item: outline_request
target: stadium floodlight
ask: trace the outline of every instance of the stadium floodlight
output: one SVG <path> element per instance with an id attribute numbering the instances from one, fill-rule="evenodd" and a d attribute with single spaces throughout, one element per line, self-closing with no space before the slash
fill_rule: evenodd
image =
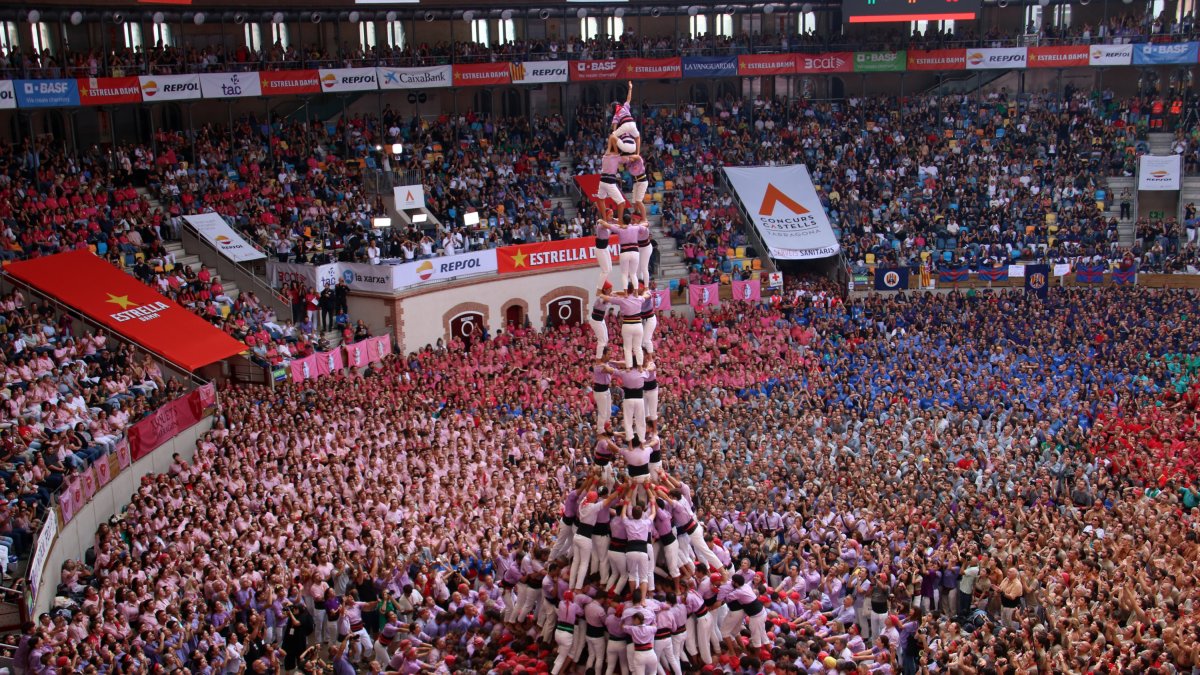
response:
<path id="1" fill-rule="evenodd" d="M 392 154 L 396 155 L 400 155 L 403 151 L 403 147 L 401 143 L 395 143 L 391 145 L 391 150 Z"/>
<path id="2" fill-rule="evenodd" d="M 480 218 L 478 212 L 469 212 L 464 214 L 463 219 L 464 225 L 468 226 L 472 226 L 476 225 L 480 222 Z"/>
<path id="3" fill-rule="evenodd" d="M 386 228 L 392 226 L 392 219 L 389 217 L 374 217 L 372 224 L 374 228 Z"/>
<path id="4" fill-rule="evenodd" d="M 425 213 L 417 213 L 412 215 L 411 219 L 413 224 L 419 224 L 424 223 L 428 221 L 428 215 Z"/>

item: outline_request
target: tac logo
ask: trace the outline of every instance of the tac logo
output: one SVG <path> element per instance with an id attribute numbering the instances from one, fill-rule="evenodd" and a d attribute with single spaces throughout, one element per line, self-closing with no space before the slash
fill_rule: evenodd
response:
<path id="1" fill-rule="evenodd" d="M 967 57 L 968 62 L 972 65 L 976 66 L 980 65 L 984 62 L 985 58 L 983 54 L 979 52 L 971 52 Z"/>
<path id="2" fill-rule="evenodd" d="M 887 271 L 883 277 L 884 285 L 890 288 L 893 288 L 899 285 L 900 281 L 900 277 L 898 273 L 894 271 Z"/>
<path id="3" fill-rule="evenodd" d="M 418 276 L 423 282 L 428 280 L 434 275 L 434 266 L 430 261 L 426 260 L 419 265 L 416 270 Z"/>
<path id="4" fill-rule="evenodd" d="M 158 83 L 154 80 L 147 80 L 142 86 L 143 95 L 147 97 L 152 97 L 156 95 L 158 91 Z"/>
<path id="5" fill-rule="evenodd" d="M 803 215 L 809 213 L 809 210 L 805 208 L 797 202 L 789 197 L 769 182 L 760 206 L 759 215 L 764 216 L 773 216 L 775 212 L 777 205 L 781 204 L 796 215 Z"/>
<path id="6" fill-rule="evenodd" d="M 1046 286 L 1046 278 L 1044 274 L 1040 273 L 1036 273 L 1030 276 L 1029 283 L 1031 288 L 1038 290 Z"/>
<path id="7" fill-rule="evenodd" d="M 334 88 L 337 84 L 337 78 L 333 73 L 328 73 L 321 78 L 321 83 L 324 88 L 329 89 Z"/>

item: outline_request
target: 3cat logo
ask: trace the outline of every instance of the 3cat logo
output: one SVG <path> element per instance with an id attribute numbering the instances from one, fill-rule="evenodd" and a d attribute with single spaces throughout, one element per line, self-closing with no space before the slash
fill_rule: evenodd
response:
<path id="1" fill-rule="evenodd" d="M 777 206 L 781 204 L 796 215 L 801 215 L 808 214 L 809 210 L 804 207 L 777 188 L 769 182 L 760 206 L 759 215 L 764 216 L 773 216 Z"/>

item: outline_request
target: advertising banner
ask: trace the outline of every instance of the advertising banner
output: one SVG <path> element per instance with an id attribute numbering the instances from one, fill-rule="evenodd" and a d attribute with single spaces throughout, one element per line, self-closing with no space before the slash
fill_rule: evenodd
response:
<path id="1" fill-rule="evenodd" d="M 150 103 L 164 101 L 185 100 L 202 98 L 202 92 L 199 74 L 190 75 L 164 75 L 142 76 L 138 77 L 140 84 L 143 102 Z"/>
<path id="2" fill-rule="evenodd" d="M 307 69 L 303 70 L 271 71 L 264 71 L 259 74 L 261 93 L 268 96 L 273 95 L 292 95 L 315 94 L 322 92 L 319 71 L 315 69 Z"/>
<path id="3" fill-rule="evenodd" d="M 571 62 L 570 81 L 598 81 L 619 79 L 619 62 L 615 59 L 606 59 L 604 60 L 581 60 Z"/>
<path id="4" fill-rule="evenodd" d="M 210 412 L 216 401 L 215 384 L 209 383 L 164 405 L 129 428 L 127 434 L 133 461 L 138 460 L 199 421 Z"/>
<path id="5" fill-rule="evenodd" d="M 319 69 L 320 86 L 322 91 L 332 93 L 362 91 L 374 91 L 378 89 L 378 80 L 376 68 L 343 68 L 339 69 Z"/>
<path id="6" fill-rule="evenodd" d="M 0 109 L 13 109 L 17 107 L 13 83 L 11 80 L 0 80 Z"/>
<path id="7" fill-rule="evenodd" d="M 453 81 L 452 76 L 452 67 L 448 65 L 406 68 L 388 67 L 377 67 L 377 80 L 381 89 L 413 89 L 451 87 Z"/>
<path id="8" fill-rule="evenodd" d="M 732 286 L 732 299 L 744 301 L 757 301 L 761 300 L 761 283 L 759 279 L 754 279 L 750 280 L 733 280 L 731 284 Z"/>
<path id="9" fill-rule="evenodd" d="M 1059 68 L 1088 66 L 1090 62 L 1090 49 L 1086 46 L 1055 46 L 1033 47 L 1028 48 L 1028 68 Z"/>
<path id="10" fill-rule="evenodd" d="M 1132 60 L 1133 44 L 1120 44 L 1116 45 L 1106 44 L 1092 45 L 1089 54 L 1089 65 L 1094 66 L 1129 66 Z"/>
<path id="11" fill-rule="evenodd" d="M 340 277 L 353 290 L 381 293 L 391 293 L 395 288 L 395 266 L 387 265 L 376 265 L 368 263 L 338 263 Z"/>
<path id="12" fill-rule="evenodd" d="M 395 290 L 406 290 L 426 284 L 463 277 L 494 273 L 498 271 L 497 254 L 495 249 L 487 249 L 448 256 L 444 256 L 413 262 L 394 265 L 393 282 Z"/>
<path id="13" fill-rule="evenodd" d="M 620 60 L 618 68 L 621 74 L 619 79 L 678 79 L 682 77 L 681 61 L 680 57 L 670 57 L 666 58 L 629 58 Z"/>
<path id="14" fill-rule="evenodd" d="M 78 78 L 77 82 L 80 104 L 86 106 L 141 103 L 143 99 L 139 79 L 135 76 L 114 78 Z"/>
<path id="15" fill-rule="evenodd" d="M 244 73 L 203 73 L 199 75 L 202 93 L 204 98 L 209 99 L 247 97 L 253 97 L 262 95 L 259 72 L 246 72 Z"/>
<path id="16" fill-rule="evenodd" d="M 1135 45 L 1133 49 L 1132 60 L 1133 65 L 1192 65 L 1196 64 L 1200 55 L 1200 43 L 1193 42 L 1185 43 L 1163 44 L 1152 43 Z"/>
<path id="17" fill-rule="evenodd" d="M 689 304 L 695 309 L 699 309 L 706 306 L 720 304 L 719 295 L 719 285 L 715 283 L 703 285 L 693 285 L 688 287 L 688 294 Z"/>
<path id="18" fill-rule="evenodd" d="M 509 64 L 510 79 L 513 84 L 531 84 L 560 83 L 569 81 L 568 61 L 532 61 L 530 62 L 514 62 Z"/>
<path id="19" fill-rule="evenodd" d="M 906 67 L 906 51 L 896 51 L 854 52 L 854 72 L 903 72 Z"/>
<path id="20" fill-rule="evenodd" d="M 244 239 L 218 214 L 214 212 L 192 215 L 183 215 L 184 220 L 194 227 L 200 235 L 208 241 L 223 255 L 232 261 L 239 262 L 262 259 L 267 256 L 261 251 L 255 248 Z"/>
<path id="21" fill-rule="evenodd" d="M 852 72 L 854 68 L 854 54 L 850 52 L 831 52 L 817 55 L 799 55 L 795 57 L 797 73 L 807 74 L 814 73 L 837 73 Z"/>
<path id="22" fill-rule="evenodd" d="M 77 82 L 72 79 L 49 79 L 45 80 L 15 80 L 13 84 L 15 92 L 16 102 L 20 108 L 73 107 L 79 105 L 79 95 Z"/>
<path id="23" fill-rule="evenodd" d="M 777 54 L 775 55 L 738 55 L 738 75 L 743 76 L 756 76 L 787 75 L 796 74 L 796 59 L 794 54 Z"/>
<path id="24" fill-rule="evenodd" d="M 1027 50 L 1024 46 L 1015 48 L 975 48 L 967 49 L 966 58 L 966 69 L 976 70 L 981 69 L 1018 69 L 1026 67 L 1027 59 Z"/>
<path id="25" fill-rule="evenodd" d="M 333 263 L 319 266 L 307 264 L 285 263 L 269 260 L 267 264 L 267 276 L 273 288 L 280 288 L 286 284 L 294 282 L 302 282 L 307 289 L 319 291 L 327 285 L 335 285 L 340 277 L 339 263 Z"/>
<path id="26" fill-rule="evenodd" d="M 1155 156 L 1149 155 L 1142 155 L 1139 159 L 1138 182 L 1138 189 L 1148 191 L 1168 191 L 1181 189 L 1182 155 Z"/>
<path id="27" fill-rule="evenodd" d="M 78 250 L 14 263 L 6 268 L 8 273 L 140 346 L 191 371 L 245 351 L 245 345 L 203 319 L 90 252 Z"/>
<path id="28" fill-rule="evenodd" d="M 425 208 L 425 196 L 424 187 L 418 184 L 393 187 L 395 207 L 398 210 Z"/>
<path id="29" fill-rule="evenodd" d="M 53 508 L 46 510 L 43 526 L 38 535 L 28 567 L 29 581 L 29 593 L 36 598 L 40 584 L 40 579 L 59 530 L 58 517 Z"/>
<path id="30" fill-rule="evenodd" d="M 496 250 L 498 269 L 499 274 L 508 274 L 595 264 L 594 251 L 595 238 L 580 238 L 501 247 Z M 615 243 L 609 250 L 611 256 L 616 248 Z M 614 262 L 618 261 L 618 256 L 613 256 Z"/>
<path id="31" fill-rule="evenodd" d="M 736 56 L 688 56 L 682 58 L 682 76 L 686 78 L 731 77 L 738 75 L 738 62 Z"/>
<path id="32" fill-rule="evenodd" d="M 724 167 L 727 176 L 773 258 L 780 259 L 806 259 L 827 257 L 838 253 L 840 247 L 826 213 L 816 193 L 807 169 L 803 164 L 774 167 Z"/>
<path id="33" fill-rule="evenodd" d="M 907 69 L 911 71 L 928 71 L 963 70 L 966 66 L 966 49 L 939 49 L 937 50 L 908 50 L 907 55 Z"/>
<path id="34" fill-rule="evenodd" d="M 510 66 L 506 61 L 496 63 L 485 63 L 455 64 L 452 69 L 453 81 L 454 86 L 464 87 L 469 86 L 482 86 L 505 85 L 511 83 Z"/>

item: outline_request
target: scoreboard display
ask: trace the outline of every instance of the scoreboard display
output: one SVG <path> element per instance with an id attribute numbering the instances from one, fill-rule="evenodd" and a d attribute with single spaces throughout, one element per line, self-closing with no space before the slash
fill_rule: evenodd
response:
<path id="1" fill-rule="evenodd" d="M 842 9 L 845 22 L 852 24 L 919 21 L 972 20 L 976 19 L 983 0 L 843 0 Z"/>

